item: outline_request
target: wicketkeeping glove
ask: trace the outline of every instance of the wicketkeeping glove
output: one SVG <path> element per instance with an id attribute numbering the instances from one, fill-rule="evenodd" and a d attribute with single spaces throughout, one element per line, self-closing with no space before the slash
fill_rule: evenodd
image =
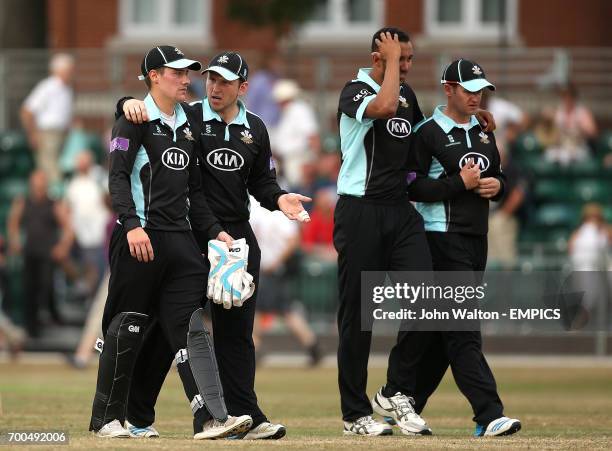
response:
<path id="1" fill-rule="evenodd" d="M 208 258 L 211 266 L 207 286 L 207 297 L 217 304 L 223 304 L 224 308 L 229 309 L 233 305 L 237 307 L 242 306 L 243 302 L 253 295 L 254 287 L 253 278 L 246 270 L 248 263 L 248 246 L 245 239 L 233 241 L 231 249 L 224 242 L 217 240 L 210 240 L 208 246 Z"/>

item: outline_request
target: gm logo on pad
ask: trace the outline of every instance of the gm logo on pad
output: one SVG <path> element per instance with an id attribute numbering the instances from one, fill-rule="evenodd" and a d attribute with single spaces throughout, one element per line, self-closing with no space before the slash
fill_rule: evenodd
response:
<path id="1" fill-rule="evenodd" d="M 410 135 L 412 130 L 411 125 L 409 121 L 403 118 L 394 117 L 388 120 L 386 126 L 388 131 L 391 135 L 395 137 L 402 138 L 406 137 Z"/>
<path id="2" fill-rule="evenodd" d="M 128 327 L 128 331 L 134 333 L 139 333 L 140 329 L 140 326 L 134 325 L 129 325 Z"/>
<path id="3" fill-rule="evenodd" d="M 188 166 L 189 162 L 189 156 L 184 150 L 174 147 L 172 147 L 165 150 L 162 155 L 162 163 L 170 169 L 175 170 L 183 170 Z"/>
<path id="4" fill-rule="evenodd" d="M 489 168 L 490 164 L 489 159 L 485 155 L 475 152 L 471 152 L 466 154 L 460 159 L 459 164 L 459 168 L 462 168 L 466 164 L 469 159 L 473 159 L 474 163 L 479 166 L 481 171 L 485 171 Z"/>

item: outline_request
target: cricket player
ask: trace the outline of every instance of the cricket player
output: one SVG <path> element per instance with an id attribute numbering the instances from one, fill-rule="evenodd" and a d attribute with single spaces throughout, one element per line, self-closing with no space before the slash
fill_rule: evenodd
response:
<path id="1" fill-rule="evenodd" d="M 201 144 L 203 152 L 201 166 L 203 188 L 212 210 L 224 229 L 235 239 L 244 238 L 250 248 L 247 271 L 253 276 L 256 288 L 258 283 L 260 263 L 260 250 L 249 222 L 249 192 L 268 210 L 281 210 L 289 219 L 310 220 L 301 203 L 312 199 L 298 194 L 288 193 L 279 187 L 265 124 L 259 117 L 248 111 L 239 97 L 245 95 L 248 89 L 249 68 L 243 56 L 234 52 L 223 52 L 213 58 L 203 73 L 207 75 L 205 99 L 191 106 L 181 104 L 191 117 L 201 123 L 202 132 L 194 136 Z M 255 351 L 252 336 L 257 294 L 257 288 L 254 295 L 240 308 L 225 309 L 219 304 L 212 304 L 212 321 L 219 372 L 229 412 L 235 415 L 251 415 L 254 424 L 248 433 L 235 437 L 247 439 L 280 439 L 286 434 L 286 428 L 280 424 L 271 423 L 259 407 L 254 389 L 255 369 Z M 145 345 L 149 357 L 147 362 L 139 360 L 127 410 L 129 422 L 141 431 L 153 427 L 155 401 L 172 361 L 173 353 L 158 343 L 154 346 Z M 129 120 L 138 121 L 151 114 L 146 103 L 132 99 L 118 105 L 118 113 L 124 112 Z M 206 236 L 201 240 L 201 251 L 206 251 Z"/>
<path id="2" fill-rule="evenodd" d="M 211 341 L 203 322 L 201 305 L 208 268 L 195 240 L 192 229 L 211 238 L 218 237 L 224 231 L 208 206 L 201 189 L 199 143 L 200 123 L 189 120 L 179 101 L 184 100 L 189 83 L 188 70 L 201 70 L 201 63 L 186 58 L 180 50 L 173 46 L 162 45 L 148 51 L 142 62 L 140 79 L 144 80 L 150 90 L 145 100 L 149 120 L 139 126 L 119 117 L 113 128 L 110 155 L 109 189 L 113 208 L 119 217 L 110 242 L 110 272 L 109 291 L 102 322 L 105 341 L 99 364 L 97 383 L 89 428 L 100 437 L 130 437 L 129 431 L 124 428 L 128 394 L 134 366 L 149 326 L 156 320 L 168 344 L 170 353 L 177 356 L 177 368 L 193 413 L 194 439 L 220 438 L 244 432 L 250 428 L 253 419 L 247 415 L 236 417 L 228 416 Z"/>
<path id="3" fill-rule="evenodd" d="M 464 59 L 459 59 L 449 64 L 443 72 L 441 81 L 448 104 L 436 108 L 432 117 L 417 126 L 410 162 L 410 169 L 416 176 L 409 186 L 410 197 L 417 202 L 417 210 L 423 215 L 434 271 L 464 271 L 473 273 L 473 283 L 480 284 L 486 266 L 489 201 L 498 199 L 503 195 L 504 179 L 494 134 L 483 130 L 475 116 L 480 105 L 483 89 L 496 89 L 485 77 L 484 71 L 478 63 Z M 471 404 L 476 424 L 474 436 L 499 436 L 513 434 L 521 429 L 521 421 L 504 416 L 494 377 L 483 354 L 481 331 L 422 332 L 409 334 L 414 351 L 422 352 L 421 361 L 438 359 L 438 366 L 422 366 L 416 369 L 416 375 L 403 374 L 404 382 L 425 379 L 432 382 L 428 393 L 413 386 L 419 412 L 444 375 L 449 362 L 458 387 Z M 411 390 L 409 382 L 402 387 L 407 391 Z M 437 342 L 442 342 L 442 351 L 438 351 Z"/>
<path id="4" fill-rule="evenodd" d="M 335 210 L 334 244 L 338 253 L 339 298 L 338 324 L 339 336 L 338 361 L 341 404 L 345 435 L 379 436 L 392 434 L 392 427 L 372 418 L 373 408 L 378 413 L 393 420 L 404 434 L 431 434 L 430 428 L 413 408 L 414 401 L 398 382 L 405 366 L 404 357 L 412 346 L 407 333 L 401 331 L 389 357 L 387 384 L 379 390 L 371 403 L 366 393 L 367 369 L 372 332 L 362 331 L 360 293 L 361 271 L 430 271 L 432 267 L 421 215 L 414 209 L 407 194 L 408 158 L 414 147 L 412 133 L 415 126 L 424 119 L 414 92 L 406 82 L 414 54 L 408 34 L 401 30 L 387 27 L 376 32 L 371 40 L 372 67 L 359 69 L 356 78 L 345 85 L 340 95 L 338 117 L 343 159 L 338 181 L 339 200 Z M 488 112 L 478 111 L 479 115 L 489 128 L 494 129 L 494 122 Z M 423 390 L 428 391 L 428 384 L 424 382 Z"/>

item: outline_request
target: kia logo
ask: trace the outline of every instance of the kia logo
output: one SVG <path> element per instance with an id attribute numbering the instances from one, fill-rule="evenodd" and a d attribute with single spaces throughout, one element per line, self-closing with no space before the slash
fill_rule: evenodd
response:
<path id="1" fill-rule="evenodd" d="M 387 123 L 387 129 L 389 133 L 393 136 L 400 138 L 406 137 L 410 135 L 412 130 L 410 122 L 406 119 L 400 118 L 395 117 L 388 120 Z"/>
<path id="2" fill-rule="evenodd" d="M 165 150 L 162 155 L 162 163 L 170 169 L 175 170 L 183 170 L 188 166 L 189 162 L 189 156 L 184 150 L 174 147 Z"/>
<path id="3" fill-rule="evenodd" d="M 223 171 L 236 171 L 241 169 L 244 164 L 244 158 L 237 152 L 228 148 L 220 148 L 214 150 L 207 155 L 207 162 L 216 169 Z"/>
<path id="4" fill-rule="evenodd" d="M 481 171 L 485 171 L 489 168 L 490 164 L 489 159 L 484 155 L 479 153 L 473 152 L 469 152 L 471 153 L 466 154 L 460 159 L 459 166 L 461 169 L 466 164 L 469 159 L 473 159 L 474 163 L 479 166 Z"/>

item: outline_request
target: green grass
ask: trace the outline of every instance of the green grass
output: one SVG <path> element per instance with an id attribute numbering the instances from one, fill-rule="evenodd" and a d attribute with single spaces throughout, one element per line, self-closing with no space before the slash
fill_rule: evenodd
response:
<path id="1" fill-rule="evenodd" d="M 605 368 L 494 368 L 501 396 L 509 416 L 520 417 L 524 428 L 517 436 L 494 439 L 475 439 L 470 437 L 473 427 L 469 405 L 459 392 L 448 374 L 424 414 L 436 435 L 432 437 L 406 437 L 396 431 L 393 437 L 367 438 L 343 438 L 336 382 L 336 370 L 328 368 L 309 370 L 305 369 L 263 368 L 257 373 L 257 388 L 260 404 L 271 420 L 284 423 L 288 429 L 288 436 L 280 441 L 262 442 L 219 441 L 202 443 L 191 440 L 191 413 L 176 372 L 172 372 L 160 396 L 156 426 L 163 436 L 158 440 L 104 440 L 95 438 L 87 431 L 96 373 L 94 368 L 80 372 L 58 365 L 0 364 L 0 431 L 19 430 L 66 430 L 70 436 L 70 448 L 87 449 L 203 449 L 239 448 L 258 449 L 403 449 L 407 448 L 448 449 L 514 448 L 523 449 L 612 449 L 612 369 Z M 377 368 L 370 371 L 369 394 L 373 393 L 384 381 L 385 370 Z"/>

